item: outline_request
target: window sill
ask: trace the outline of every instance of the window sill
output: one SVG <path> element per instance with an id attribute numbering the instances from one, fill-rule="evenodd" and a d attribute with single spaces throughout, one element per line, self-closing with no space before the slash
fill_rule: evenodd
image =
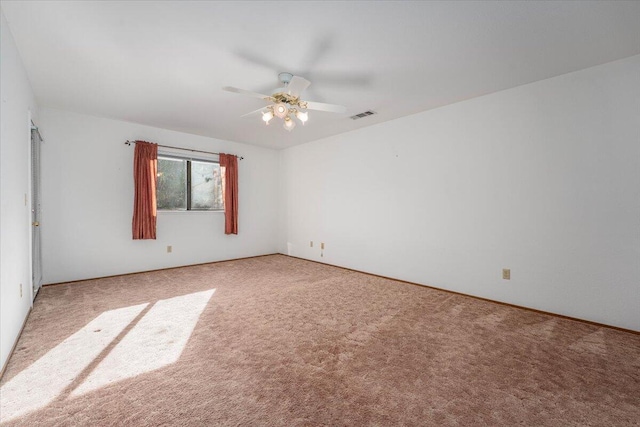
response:
<path id="1" fill-rule="evenodd" d="M 224 214 L 224 210 L 157 210 L 157 214 L 159 215 L 163 215 L 167 214 L 169 215 L 184 214 L 217 214 L 221 213 Z"/>

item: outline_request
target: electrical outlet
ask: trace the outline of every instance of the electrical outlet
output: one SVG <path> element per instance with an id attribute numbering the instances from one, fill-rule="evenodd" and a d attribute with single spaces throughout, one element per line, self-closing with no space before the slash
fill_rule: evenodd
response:
<path id="1" fill-rule="evenodd" d="M 313 247 L 313 241 L 310 241 L 310 247 Z"/>
<path id="2" fill-rule="evenodd" d="M 173 246 L 169 245 L 167 247 L 167 253 L 172 253 L 172 247 Z"/>
<path id="3" fill-rule="evenodd" d="M 324 250 L 325 249 L 325 245 L 323 241 L 321 244 L 321 249 Z"/>
<path id="4" fill-rule="evenodd" d="M 22 299 L 23 295 L 23 287 L 21 282 L 19 286 L 20 288 L 20 296 Z"/>
<path id="5" fill-rule="evenodd" d="M 510 269 L 503 269 L 502 272 L 502 278 L 505 280 L 510 280 Z"/>

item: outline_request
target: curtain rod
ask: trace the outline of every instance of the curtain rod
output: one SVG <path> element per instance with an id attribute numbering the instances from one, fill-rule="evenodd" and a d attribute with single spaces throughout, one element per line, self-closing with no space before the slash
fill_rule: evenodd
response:
<path id="1" fill-rule="evenodd" d="M 209 154 L 218 155 L 221 153 L 191 149 L 178 147 L 163 145 L 157 144 L 159 147 L 175 149 L 188 151 Z M 136 143 L 136 141 L 131 141 L 127 140 L 124 144 L 129 146 Z M 244 157 L 235 155 L 233 156 L 237 157 L 240 161 L 244 159 Z"/>

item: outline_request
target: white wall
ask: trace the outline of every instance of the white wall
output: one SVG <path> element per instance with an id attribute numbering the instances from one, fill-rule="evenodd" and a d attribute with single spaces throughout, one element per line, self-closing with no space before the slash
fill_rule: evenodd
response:
<path id="1" fill-rule="evenodd" d="M 131 123 L 42 108 L 40 112 L 40 127 L 46 140 L 42 150 L 43 201 L 42 205 L 43 279 L 46 284 L 251 256 L 277 252 L 277 175 L 278 153 L 274 150 L 160 129 Z M 239 162 L 239 235 L 224 235 L 224 214 L 219 212 L 159 213 L 157 224 L 157 240 L 132 240 L 131 229 L 133 206 L 133 147 L 124 146 L 124 141 L 137 139 L 194 149 L 243 155 L 245 159 Z M 167 245 L 172 245 L 173 253 L 166 252 Z"/>
<path id="2" fill-rule="evenodd" d="M 26 73 L 4 15 L 0 12 L 0 156 L 0 348 L 0 367 L 4 366 L 31 306 L 30 239 L 30 210 L 27 199 L 30 195 L 29 182 L 30 131 L 29 114 L 37 121 L 37 105 Z M 24 290 L 20 296 L 20 283 Z"/>
<path id="3" fill-rule="evenodd" d="M 280 185 L 284 192 L 280 233 L 280 249 L 283 253 L 555 313 L 640 331 L 640 55 L 622 60 L 470 100 L 292 148 L 282 151 Z M 511 281 L 501 280 L 501 268 L 511 268 Z M 319 241 L 326 242 L 324 257 L 320 259 Z"/>

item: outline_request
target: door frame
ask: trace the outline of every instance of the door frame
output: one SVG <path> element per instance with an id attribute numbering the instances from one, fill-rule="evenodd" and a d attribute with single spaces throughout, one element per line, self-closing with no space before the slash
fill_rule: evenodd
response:
<path id="1" fill-rule="evenodd" d="M 27 122 L 28 128 L 28 149 L 27 164 L 28 181 L 27 179 L 28 190 L 25 194 L 25 201 L 27 217 L 29 254 L 29 291 L 31 307 L 33 307 L 33 302 L 41 287 L 41 283 L 36 292 L 34 292 L 34 254 L 33 239 L 34 235 L 33 216 L 34 203 L 36 202 L 33 196 L 33 168 L 32 131 L 39 128 L 34 124 L 32 112 L 28 109 L 28 118 Z M 42 262 L 40 262 L 40 270 L 42 273 Z M 41 184 L 38 189 L 41 195 Z M 40 250 L 42 250 L 41 239 L 40 241 Z M 44 142 L 41 137 L 40 143 Z M 41 217 L 41 210 L 38 215 Z M 38 173 L 40 177 L 41 170 Z"/>

